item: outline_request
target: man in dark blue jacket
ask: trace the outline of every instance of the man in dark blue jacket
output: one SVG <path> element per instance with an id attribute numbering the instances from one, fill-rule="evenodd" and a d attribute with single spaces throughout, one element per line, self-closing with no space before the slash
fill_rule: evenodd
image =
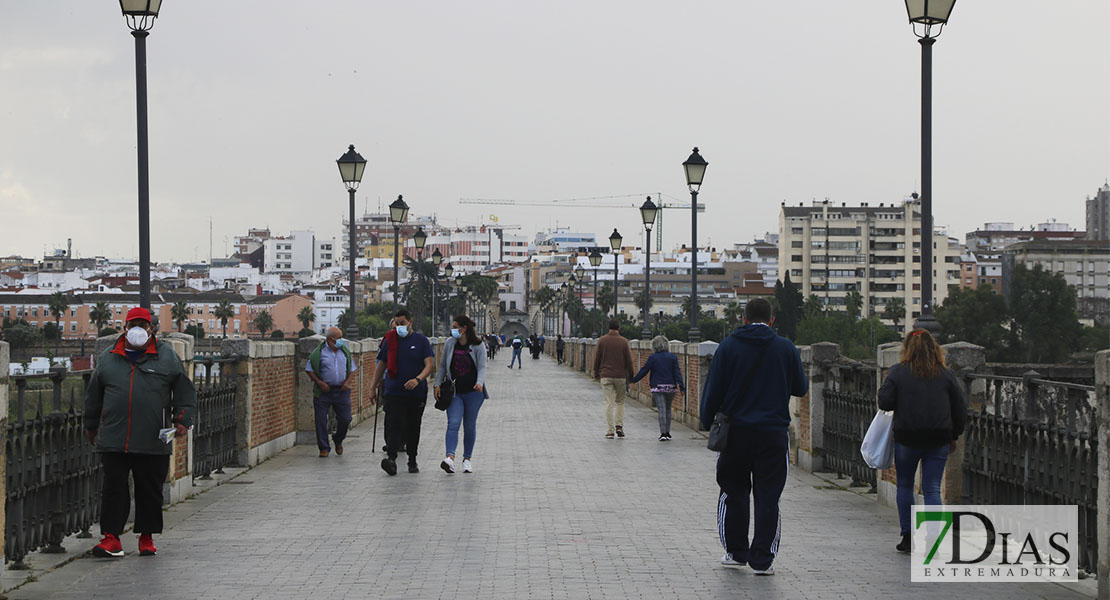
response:
<path id="1" fill-rule="evenodd" d="M 781 530 L 779 502 L 787 478 L 788 456 L 789 398 L 807 394 L 808 384 L 798 350 L 788 339 L 778 336 L 771 327 L 773 320 L 770 302 L 759 297 L 746 305 L 743 325 L 721 343 L 713 357 L 700 402 L 701 423 L 707 430 L 718 412 L 726 412 L 730 425 L 727 449 L 719 454 L 716 475 L 720 491 L 718 510 L 719 535 L 725 551 L 721 564 L 737 567 L 748 563 L 757 575 L 773 575 L 773 563 L 778 550 Z M 749 544 L 748 531 L 750 497 L 754 498 L 754 532 Z"/>

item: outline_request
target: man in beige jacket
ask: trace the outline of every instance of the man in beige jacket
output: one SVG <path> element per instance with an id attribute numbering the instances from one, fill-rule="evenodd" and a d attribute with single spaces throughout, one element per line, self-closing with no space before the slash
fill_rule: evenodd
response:
<path id="1" fill-rule="evenodd" d="M 606 438 L 613 439 L 615 435 L 621 438 L 625 437 L 623 426 L 624 405 L 628 380 L 634 376 L 630 346 L 627 340 L 620 335 L 620 320 L 614 319 L 610 321 L 608 334 L 598 340 L 593 369 L 595 380 L 599 380 L 606 400 L 606 415 L 608 427 Z M 616 408 L 614 421 L 614 403 Z"/>

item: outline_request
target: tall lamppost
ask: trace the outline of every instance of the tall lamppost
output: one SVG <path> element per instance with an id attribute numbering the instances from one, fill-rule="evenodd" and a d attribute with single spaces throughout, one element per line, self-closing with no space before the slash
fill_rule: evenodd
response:
<path id="1" fill-rule="evenodd" d="M 697 198 L 704 176 L 707 164 L 696 146 L 689 158 L 683 163 L 687 184 L 691 194 L 692 224 L 692 242 L 690 316 L 689 342 L 694 343 L 700 342 L 700 332 L 697 325 L 698 318 L 697 285 L 698 252 L 697 235 Z"/>
<path id="2" fill-rule="evenodd" d="M 581 338 L 583 326 L 584 306 L 582 299 L 582 286 L 584 285 L 585 269 L 580 263 L 576 268 L 575 271 L 578 283 L 577 288 L 577 296 L 578 304 L 576 308 L 579 312 L 577 331 L 577 335 Z"/>
<path id="3" fill-rule="evenodd" d="M 568 287 L 567 282 L 563 282 L 560 286 L 557 296 L 557 312 L 558 334 L 562 334 L 564 327 L 564 313 L 566 310 L 566 295 Z"/>
<path id="4" fill-rule="evenodd" d="M 575 291 L 578 285 L 576 276 L 573 273 L 569 278 L 569 285 L 566 290 L 567 299 L 564 305 L 568 316 L 570 320 L 568 335 L 569 336 L 574 334 L 575 324 L 574 314 L 571 311 L 570 299 L 574 297 Z"/>
<path id="5" fill-rule="evenodd" d="M 922 218 L 921 227 L 921 280 L 922 294 L 920 315 L 913 327 L 927 330 L 936 336 L 940 331 L 940 325 L 933 314 L 933 229 L 931 175 L 932 54 L 932 47 L 950 16 L 955 0 L 905 0 L 909 20 L 922 48 L 921 65 L 921 178 L 922 182 L 921 207 Z"/>
<path id="6" fill-rule="evenodd" d="M 589 254 L 589 261 L 593 269 L 592 277 L 593 281 L 593 295 L 592 308 L 594 313 L 593 328 L 594 337 L 598 337 L 600 329 L 599 316 L 599 311 L 597 311 L 597 273 L 603 259 L 602 255 L 595 249 Z"/>
<path id="7" fill-rule="evenodd" d="M 650 296 L 651 242 L 651 230 L 659 209 L 652 201 L 649 195 L 639 209 L 646 232 L 645 241 L 645 282 L 642 317 L 643 321 L 642 339 L 650 340 L 652 336 L 649 324 Z"/>
<path id="8" fill-rule="evenodd" d="M 619 308 L 618 282 L 619 274 L 619 267 L 618 260 L 623 239 L 616 228 L 610 236 L 609 240 L 614 257 L 614 283 L 613 288 L 614 316 Z"/>
<path id="9" fill-rule="evenodd" d="M 121 10 L 135 40 L 137 135 L 139 255 L 140 279 L 140 306 L 149 309 L 151 304 L 149 202 L 148 136 L 146 50 L 145 40 L 159 13 L 161 0 L 120 0 Z"/>
<path id="10" fill-rule="evenodd" d="M 409 211 L 409 207 L 403 200 L 402 194 L 389 206 L 390 212 L 390 217 L 394 230 L 394 276 L 393 293 L 394 313 L 398 307 L 399 283 L 399 267 L 400 263 L 399 250 L 399 236 L 401 224 L 405 222 Z"/>
<path id="11" fill-rule="evenodd" d="M 358 339 L 359 333 L 355 317 L 356 311 L 356 255 L 355 194 L 364 172 L 367 162 L 355 149 L 354 145 L 349 145 L 349 150 L 336 161 L 343 181 L 349 193 L 349 226 L 348 230 L 349 242 L 349 314 L 348 323 L 344 334 L 347 339 Z"/>
<path id="12" fill-rule="evenodd" d="M 450 297 L 450 287 L 453 280 L 454 268 L 449 262 L 444 269 L 445 280 L 448 288 L 445 298 L 449 301 Z M 450 302 L 445 302 L 446 306 L 444 312 L 449 314 L 449 303 Z M 444 323 L 445 327 L 450 323 Z"/>
<path id="13" fill-rule="evenodd" d="M 431 310 L 430 316 L 431 322 L 431 332 L 432 336 L 438 336 L 438 322 L 436 310 L 436 289 L 439 272 L 439 265 L 442 263 L 443 255 L 437 247 L 433 253 L 431 259 L 434 269 L 432 280 L 432 287 Z"/>
<path id="14" fill-rule="evenodd" d="M 421 225 L 413 236 L 414 245 L 417 251 L 417 270 L 418 268 L 417 277 L 423 276 L 423 250 L 427 240 L 427 236 Z M 421 316 L 418 310 L 415 319 L 415 324 L 419 326 Z"/>

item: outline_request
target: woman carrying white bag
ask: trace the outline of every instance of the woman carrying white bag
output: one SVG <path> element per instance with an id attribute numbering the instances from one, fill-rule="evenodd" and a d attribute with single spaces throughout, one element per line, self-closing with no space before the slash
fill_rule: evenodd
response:
<path id="1" fill-rule="evenodd" d="M 900 362 L 891 368 L 878 393 L 878 408 L 882 411 L 892 411 L 893 460 L 897 473 L 897 501 L 902 539 L 896 548 L 903 553 L 911 550 L 911 512 L 915 501 L 914 492 L 915 475 L 920 463 L 922 475 L 921 485 L 926 505 L 941 505 L 941 481 L 949 452 L 964 430 L 968 407 L 965 392 L 955 373 L 946 367 L 943 350 L 928 331 L 918 329 L 910 332 L 904 339 Z M 875 436 L 881 439 L 881 431 Z M 876 419 L 884 416 L 881 412 Z"/>

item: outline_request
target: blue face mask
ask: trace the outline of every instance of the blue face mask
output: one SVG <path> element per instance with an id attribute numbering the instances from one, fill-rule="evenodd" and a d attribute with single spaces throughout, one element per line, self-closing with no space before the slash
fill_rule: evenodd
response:
<path id="1" fill-rule="evenodd" d="M 396 325 L 396 331 L 399 336 L 403 338 L 406 337 L 409 333 L 408 327 L 405 325 Z"/>
<path id="2" fill-rule="evenodd" d="M 451 336 L 456 339 L 458 339 L 461 337 L 461 333 L 459 329 L 453 329 L 455 328 L 451 329 Z"/>
<path id="3" fill-rule="evenodd" d="M 337 347 L 343 347 L 347 345 L 347 340 L 345 339 L 339 339 L 335 341 L 336 348 Z"/>

